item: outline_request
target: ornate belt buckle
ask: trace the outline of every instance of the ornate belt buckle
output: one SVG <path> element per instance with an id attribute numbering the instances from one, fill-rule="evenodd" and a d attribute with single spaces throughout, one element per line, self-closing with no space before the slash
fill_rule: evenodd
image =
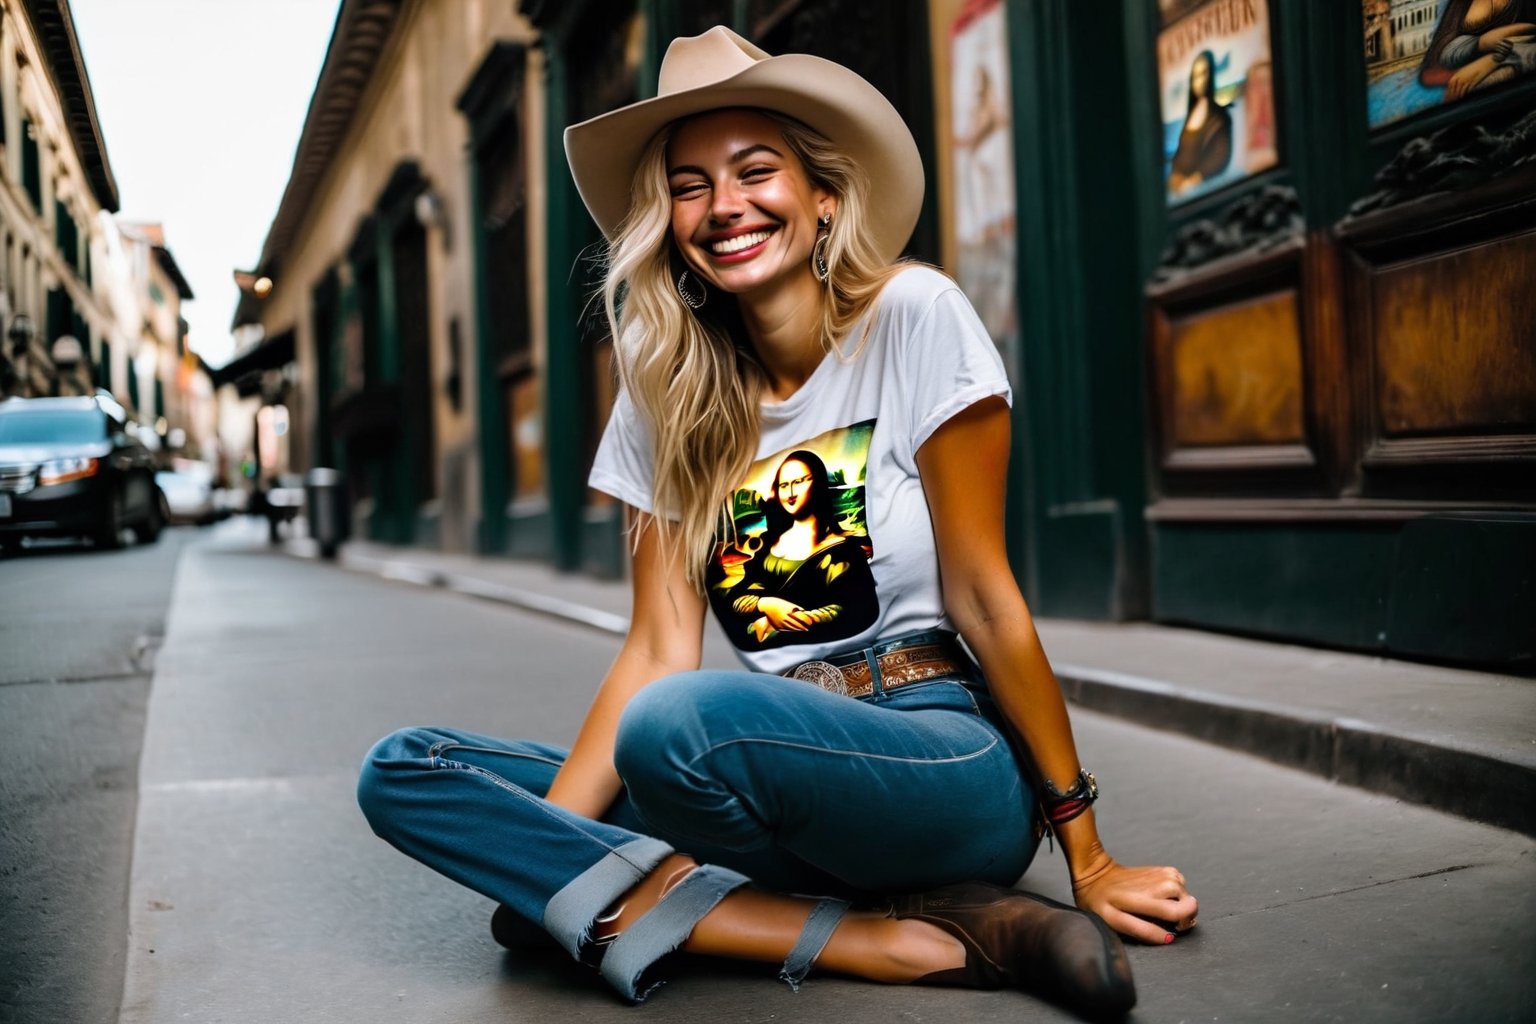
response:
<path id="1" fill-rule="evenodd" d="M 817 660 L 803 663 L 795 668 L 791 677 L 798 680 L 808 682 L 835 694 L 847 696 L 849 692 L 847 682 L 841 670 L 827 662 Z"/>

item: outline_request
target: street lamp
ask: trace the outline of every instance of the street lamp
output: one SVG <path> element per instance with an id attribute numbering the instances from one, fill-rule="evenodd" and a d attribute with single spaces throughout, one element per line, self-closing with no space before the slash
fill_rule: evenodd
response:
<path id="1" fill-rule="evenodd" d="M 445 250 L 452 248 L 452 237 L 450 231 L 450 224 L 442 197 L 433 189 L 425 189 L 416 196 L 413 205 L 413 212 L 417 222 L 424 228 L 441 231 L 442 243 Z"/>
<path id="2" fill-rule="evenodd" d="M 35 327 L 30 316 L 25 313 L 18 313 L 12 319 L 7 332 L 7 337 L 11 344 L 13 355 L 19 356 L 26 354 L 36 333 Z"/>
<path id="3" fill-rule="evenodd" d="M 36 331 L 30 316 L 24 313 L 18 313 L 12 318 L 6 334 L 10 343 L 11 357 L 6 363 L 4 389 L 6 393 L 26 397 L 31 393 L 28 352 Z"/>
<path id="4" fill-rule="evenodd" d="M 54 364 L 62 370 L 72 370 L 80 363 L 84 356 L 83 348 L 79 340 L 71 335 L 63 335 L 54 341 L 51 354 Z"/>

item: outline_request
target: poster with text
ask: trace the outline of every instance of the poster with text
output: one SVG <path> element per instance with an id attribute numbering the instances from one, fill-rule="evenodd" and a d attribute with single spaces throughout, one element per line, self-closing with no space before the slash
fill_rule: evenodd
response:
<path id="1" fill-rule="evenodd" d="M 1167 200 L 1172 205 L 1199 196 L 1274 166 L 1278 160 L 1268 0 L 1159 0 L 1162 23 L 1157 46 L 1164 147 L 1164 177 Z"/>
<path id="2" fill-rule="evenodd" d="M 1362 0 L 1369 123 L 1375 129 L 1431 107 L 1466 99 L 1536 71 L 1536 0 Z"/>
<path id="3" fill-rule="evenodd" d="M 950 25 L 951 119 L 955 186 L 953 190 L 956 251 L 955 278 L 976 309 L 994 343 L 1007 356 L 1014 349 L 1019 320 L 1015 295 L 1016 231 L 1009 68 L 1004 4 L 999 0 L 969 0 Z"/>

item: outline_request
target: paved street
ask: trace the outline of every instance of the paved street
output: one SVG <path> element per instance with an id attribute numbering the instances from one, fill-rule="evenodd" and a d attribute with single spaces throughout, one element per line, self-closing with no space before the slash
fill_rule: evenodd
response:
<path id="1" fill-rule="evenodd" d="M 625 1008 L 586 972 L 554 955 L 506 955 L 488 937 L 489 902 L 429 873 L 370 836 L 352 800 L 356 764 L 375 737 L 401 724 L 441 722 L 554 741 L 568 740 L 617 643 L 611 634 L 447 592 L 419 588 L 273 554 L 252 524 L 233 521 L 188 547 L 183 556 L 152 690 L 142 764 L 123 1021 L 474 1021 L 634 1020 L 636 1014 L 681 1021 L 995 1021 L 1067 1019 L 1022 995 L 890 988 L 821 977 L 795 995 L 759 966 L 682 963 L 643 1010 Z M 1201 928 L 1168 948 L 1131 950 L 1141 995 L 1138 1021 L 1527 1021 L 1536 1002 L 1536 957 L 1525 931 L 1536 905 L 1532 840 L 1195 742 L 1086 712 L 1077 714 L 1080 747 L 1105 784 L 1101 818 L 1109 847 L 1127 859 L 1179 864 L 1202 901 Z M 1058 856 L 1042 856 L 1026 884 L 1063 896 L 1066 878 Z"/>
<path id="2" fill-rule="evenodd" d="M 194 531 L 173 528 L 155 545 L 103 552 L 86 545 L 55 544 L 33 547 L 0 563 L 0 743 L 7 764 L 0 777 L 0 1016 L 5 1022 L 106 1021 L 114 1018 L 121 991 L 127 921 L 127 882 L 136 806 L 136 779 L 154 656 L 162 637 L 178 553 Z"/>

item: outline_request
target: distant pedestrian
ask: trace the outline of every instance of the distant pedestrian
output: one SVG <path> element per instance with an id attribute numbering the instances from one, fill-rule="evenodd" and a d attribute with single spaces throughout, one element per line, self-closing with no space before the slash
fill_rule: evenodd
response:
<path id="1" fill-rule="evenodd" d="M 671 44 L 655 97 L 567 129 L 566 148 L 583 199 L 612 245 L 605 294 L 623 384 L 590 480 L 631 507 L 633 625 L 570 750 L 443 729 L 405 729 L 380 741 L 365 762 L 358 798 L 375 831 L 404 852 L 502 904 L 492 928 L 504 938 L 517 917 L 536 923 L 633 1001 L 649 992 L 653 964 L 672 949 L 783 964 L 781 977 L 795 987 L 813 967 L 883 982 L 1027 989 L 1091 1016 L 1122 1016 L 1136 999 L 1120 933 L 1153 944 L 1194 926 L 1196 902 L 1173 867 L 1121 867 L 1099 844 L 1092 808 L 1097 782 L 1080 766 L 1065 707 L 1005 554 L 1003 524 L 1010 390 L 999 356 L 964 294 L 942 273 L 897 259 L 919 216 L 924 176 L 915 143 L 895 108 L 854 72 L 806 54 L 771 57 L 722 27 Z M 1068 858 L 1078 910 L 1013 889 L 1049 828 Z M 749 671 L 699 671 L 704 613 L 712 606 Z"/>

